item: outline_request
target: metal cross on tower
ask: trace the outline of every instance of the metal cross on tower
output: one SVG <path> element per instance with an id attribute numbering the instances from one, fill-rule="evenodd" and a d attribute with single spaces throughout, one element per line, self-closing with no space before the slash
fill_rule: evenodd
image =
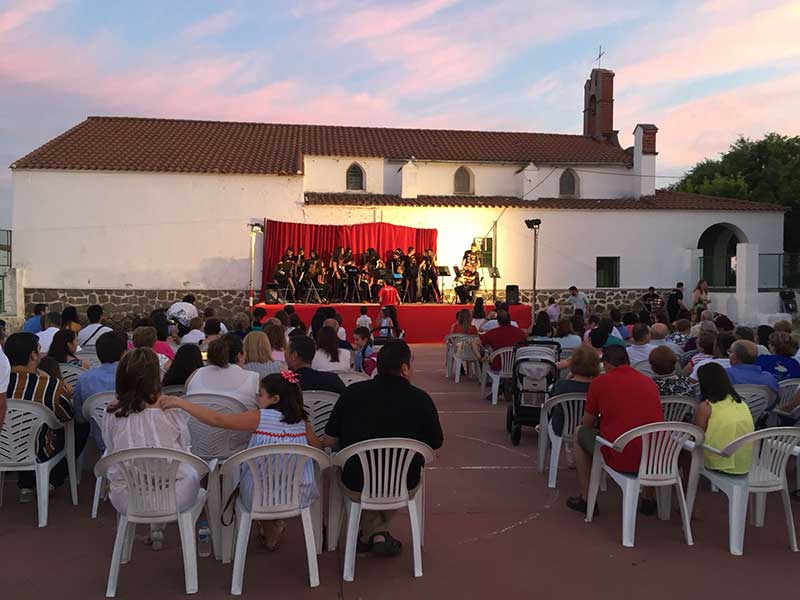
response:
<path id="1" fill-rule="evenodd" d="M 601 58 L 606 54 L 603 50 L 601 45 L 600 45 L 598 50 L 598 54 L 596 59 L 598 64 L 598 68 L 602 67 L 601 66 Z"/>

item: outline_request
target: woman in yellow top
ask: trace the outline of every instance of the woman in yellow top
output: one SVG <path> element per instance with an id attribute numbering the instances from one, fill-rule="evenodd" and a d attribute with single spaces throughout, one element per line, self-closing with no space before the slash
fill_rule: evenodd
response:
<path id="1" fill-rule="evenodd" d="M 61 328 L 66 330 L 67 329 L 72 330 L 76 335 L 81 329 L 77 309 L 73 306 L 66 306 L 62 312 L 62 323 Z"/>
<path id="2" fill-rule="evenodd" d="M 748 406 L 736 393 L 723 367 L 716 363 L 708 363 L 698 368 L 698 379 L 703 400 L 698 406 L 695 413 L 695 424 L 705 431 L 705 445 L 721 450 L 734 440 L 754 431 L 754 423 Z M 752 455 L 752 444 L 740 448 L 729 457 L 723 457 L 708 451 L 704 451 L 704 464 L 705 468 L 733 475 L 742 475 L 749 472 Z"/>

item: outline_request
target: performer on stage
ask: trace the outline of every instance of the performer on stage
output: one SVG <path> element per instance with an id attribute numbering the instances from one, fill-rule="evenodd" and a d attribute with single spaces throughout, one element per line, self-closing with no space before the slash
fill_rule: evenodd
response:
<path id="1" fill-rule="evenodd" d="M 278 283 L 279 287 L 285 289 L 286 301 L 291 295 L 292 301 L 297 302 L 296 289 L 292 272 L 294 265 L 290 260 L 283 260 L 277 264 L 274 273 L 274 280 Z"/>
<path id="2" fill-rule="evenodd" d="M 438 271 L 434 255 L 432 249 L 425 249 L 422 260 L 420 264 L 420 269 L 422 285 L 422 302 L 429 302 L 440 303 L 440 295 L 438 287 Z"/>
<path id="3" fill-rule="evenodd" d="M 414 247 L 409 247 L 405 258 L 404 277 L 405 282 L 403 302 L 410 302 L 415 303 L 418 299 L 419 284 L 418 280 L 419 276 L 419 268 L 417 258 Z"/>
<path id="4" fill-rule="evenodd" d="M 473 242 L 469 250 L 465 251 L 462 260 L 462 268 L 475 272 L 479 270 L 481 266 L 480 253 L 479 247 L 477 243 Z"/>
<path id="5" fill-rule="evenodd" d="M 380 289 L 378 295 L 378 299 L 381 307 L 388 306 L 396 306 L 401 303 L 400 296 L 396 288 L 391 285 L 387 280 Z"/>

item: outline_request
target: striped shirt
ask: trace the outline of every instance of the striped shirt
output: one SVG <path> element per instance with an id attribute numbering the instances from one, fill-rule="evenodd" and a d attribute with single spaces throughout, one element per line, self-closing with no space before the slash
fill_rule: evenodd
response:
<path id="1" fill-rule="evenodd" d="M 39 403 L 51 410 L 60 422 L 65 423 L 72 421 L 73 417 L 73 409 L 71 400 L 67 396 L 63 382 L 40 372 L 34 373 L 13 369 L 9 381 L 7 392 L 7 398 L 17 400 L 27 400 Z M 38 436 L 36 449 L 38 460 L 47 460 L 65 447 L 64 429 L 52 430 L 44 424 Z"/>

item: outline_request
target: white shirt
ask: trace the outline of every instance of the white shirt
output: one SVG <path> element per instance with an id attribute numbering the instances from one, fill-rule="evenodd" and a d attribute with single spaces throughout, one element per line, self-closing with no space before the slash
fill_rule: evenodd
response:
<path id="1" fill-rule="evenodd" d="M 347 340 L 347 336 L 346 331 L 341 325 L 338 329 L 337 334 L 338 339 L 345 341 Z"/>
<path id="2" fill-rule="evenodd" d="M 40 351 L 42 354 L 46 354 L 48 352 L 54 336 L 60 329 L 56 327 L 50 327 L 45 330 L 36 334 L 39 337 Z"/>
<path id="3" fill-rule="evenodd" d="M 684 352 L 678 345 L 663 339 L 651 339 L 650 343 L 654 346 L 667 346 L 671 350 L 678 356 L 679 356 Z"/>
<path id="4" fill-rule="evenodd" d="M 372 322 L 371 318 L 367 315 L 360 315 L 356 321 L 356 327 L 365 327 L 371 330 L 372 326 Z"/>
<path id="5" fill-rule="evenodd" d="M 351 352 L 345 349 L 339 348 L 338 351 L 339 362 L 333 362 L 324 350 L 318 350 L 315 354 L 312 364 L 312 368 L 319 371 L 346 371 L 350 369 L 350 358 Z"/>
<path id="6" fill-rule="evenodd" d="M 574 349 L 580 346 L 582 342 L 580 336 L 574 334 L 570 334 L 563 337 L 558 337 L 552 338 L 552 340 L 559 343 L 562 350 L 569 350 Z"/>
<path id="7" fill-rule="evenodd" d="M 191 344 L 200 344 L 206 337 L 204 332 L 198 329 L 195 329 L 190 331 L 180 339 L 180 345 Z"/>
<path id="8" fill-rule="evenodd" d="M 10 377 L 10 371 L 11 367 L 8 359 L 0 346 L 0 394 L 6 394 L 9 385 Z"/>
<path id="9" fill-rule="evenodd" d="M 498 327 L 499 325 L 496 319 L 492 319 L 485 322 L 479 329 L 482 332 L 486 332 L 490 330 Z M 516 321 L 511 321 L 511 325 L 515 327 L 519 327 Z"/>
<path id="10" fill-rule="evenodd" d="M 712 358 L 710 359 L 705 359 L 701 360 L 694 365 L 690 378 L 695 381 L 699 381 L 698 376 L 698 370 L 702 365 L 710 363 L 716 363 L 721 365 L 726 369 L 730 367 L 730 360 L 726 358 Z"/>
<path id="11" fill-rule="evenodd" d="M 566 302 L 572 305 L 576 310 L 578 309 L 586 312 L 588 307 L 588 298 L 585 293 L 579 291 L 575 296 L 570 295 L 566 298 Z"/>
<path id="12" fill-rule="evenodd" d="M 190 320 L 199 316 L 197 308 L 192 303 L 182 302 L 177 302 L 170 306 L 167 312 L 167 316 L 171 319 L 176 320 L 188 328 Z"/>
<path id="13" fill-rule="evenodd" d="M 94 323 L 88 325 L 80 330 L 77 335 L 77 339 L 79 346 L 87 346 L 91 347 L 95 346 L 98 338 L 105 333 L 112 331 L 112 329 L 99 323 Z"/>
<path id="14" fill-rule="evenodd" d="M 630 364 L 634 365 L 640 362 L 646 361 L 649 359 L 649 355 L 652 350 L 657 347 L 656 344 L 648 343 L 644 345 L 631 345 L 626 348 L 629 358 Z"/>
<path id="15" fill-rule="evenodd" d="M 196 370 L 187 382 L 186 389 L 186 394 L 204 393 L 225 395 L 240 400 L 249 410 L 258 408 L 256 401 L 259 387 L 259 374 L 252 371 L 248 371 L 235 364 L 231 364 L 223 368 L 213 365 L 209 365 Z"/>

